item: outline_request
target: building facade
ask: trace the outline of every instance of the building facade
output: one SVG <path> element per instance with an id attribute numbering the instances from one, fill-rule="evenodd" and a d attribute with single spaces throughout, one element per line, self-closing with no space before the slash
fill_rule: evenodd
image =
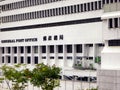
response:
<path id="1" fill-rule="evenodd" d="M 64 69 L 73 69 L 79 66 L 83 68 L 88 68 L 91 66 L 98 70 L 98 85 L 99 90 L 119 90 L 120 86 L 119 78 L 120 76 L 120 59 L 119 61 L 120 55 L 120 30 L 119 32 L 120 26 L 120 0 L 1 0 L 0 3 L 0 65 L 6 64 L 10 65 L 12 64 L 23 63 L 32 66 L 39 63 L 44 63 L 50 65 L 54 64 Z M 101 66 L 100 70 L 98 68 Z M 99 61 L 102 59 L 102 62 Z"/>
<path id="2" fill-rule="evenodd" d="M 102 25 L 101 16 L 103 12 L 102 7 L 102 1 L 98 0 L 3 0 L 0 4 L 1 11 L 0 12 L 0 41 L 1 39 L 0 46 L 0 56 L 1 60 L 0 63 L 3 64 L 10 64 L 23 63 L 32 65 L 43 62 L 43 63 L 47 64 L 52 65 L 54 64 L 63 68 L 72 68 L 77 65 L 79 64 L 83 67 L 87 68 L 92 64 L 96 69 L 99 65 L 99 63 L 97 63 L 96 58 L 100 58 L 101 56 L 101 50 L 103 49 L 104 43 L 103 45 L 102 32 Z"/>
<path id="3" fill-rule="evenodd" d="M 102 57 L 101 56 L 102 61 L 101 64 L 101 68 L 98 72 L 98 80 L 99 90 L 119 90 L 120 88 L 120 59 L 119 61 L 120 57 L 120 0 L 102 0 L 103 4 L 103 11 L 104 11 L 102 16 L 101 17 L 103 24 L 103 39 L 105 43 L 105 46 L 103 50 L 101 55 Z"/>

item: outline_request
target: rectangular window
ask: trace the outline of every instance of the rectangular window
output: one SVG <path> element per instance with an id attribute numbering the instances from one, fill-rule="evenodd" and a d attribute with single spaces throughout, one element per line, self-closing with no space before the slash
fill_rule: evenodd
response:
<path id="1" fill-rule="evenodd" d="M 7 56 L 7 63 L 10 63 L 11 61 L 10 56 Z"/>
<path id="2" fill-rule="evenodd" d="M 38 56 L 34 57 L 34 63 L 37 64 L 38 64 L 38 57 L 36 57 Z"/>
<path id="3" fill-rule="evenodd" d="M 83 12 L 83 4 L 80 4 L 81 8 L 81 12 Z"/>
<path id="4" fill-rule="evenodd" d="M 20 63 L 24 63 L 24 57 L 20 57 Z"/>
<path id="5" fill-rule="evenodd" d="M 82 46 L 83 45 L 80 44 L 76 45 L 76 53 L 82 53 Z"/>
<path id="6" fill-rule="evenodd" d="M 2 63 L 4 63 L 4 57 L 2 57 Z"/>
<path id="7" fill-rule="evenodd" d="M 50 11 L 46 10 L 45 11 L 45 17 L 48 17 L 48 12 Z"/>
<path id="8" fill-rule="evenodd" d="M 105 0 L 102 0 L 102 4 L 105 4 Z"/>
<path id="9" fill-rule="evenodd" d="M 98 7 L 97 2 L 97 1 L 94 2 L 95 6 L 95 10 L 96 10 L 98 9 L 97 5 Z"/>
<path id="10" fill-rule="evenodd" d="M 50 16 L 53 16 L 53 11 L 54 10 L 50 9 Z"/>
<path id="11" fill-rule="evenodd" d="M 17 47 L 13 47 L 14 53 L 17 53 Z"/>
<path id="12" fill-rule="evenodd" d="M 67 45 L 67 53 L 72 53 L 72 45 Z"/>
<path id="13" fill-rule="evenodd" d="M 27 64 L 31 64 L 31 57 L 27 57 Z"/>
<path id="14" fill-rule="evenodd" d="M 42 59 L 46 59 L 45 55 L 44 57 L 43 55 Z"/>
<path id="15" fill-rule="evenodd" d="M 113 0 L 110 0 L 110 3 L 113 3 Z"/>
<path id="16" fill-rule="evenodd" d="M 115 0 L 115 3 L 119 1 L 117 0 Z"/>
<path id="17" fill-rule="evenodd" d="M 66 58 L 72 60 L 72 58 L 73 57 L 69 56 Z"/>
<path id="18" fill-rule="evenodd" d="M 14 63 L 17 63 L 17 57 L 14 57 Z"/>
<path id="19" fill-rule="evenodd" d="M 108 21 L 109 25 L 108 26 L 109 28 L 113 28 L 113 19 L 109 19 Z"/>
<path id="20" fill-rule="evenodd" d="M 101 9 L 102 7 L 101 1 L 98 1 L 98 8 Z"/>
<path id="21" fill-rule="evenodd" d="M 5 48 L 3 46 L 2 48 L 2 54 L 6 53 L 5 52 Z"/>
<path id="22" fill-rule="evenodd" d="M 58 59 L 63 59 L 63 57 L 61 56 L 59 56 Z"/>
<path id="23" fill-rule="evenodd" d="M 8 53 L 12 52 L 11 51 L 11 48 L 9 46 L 7 49 Z"/>
<path id="24" fill-rule="evenodd" d="M 91 4 L 91 10 L 94 10 L 94 5 L 92 1 Z"/>
<path id="25" fill-rule="evenodd" d="M 34 46 L 33 49 L 34 47 L 34 53 L 38 53 L 38 46 Z"/>
<path id="26" fill-rule="evenodd" d="M 63 53 L 63 45 L 58 45 L 58 53 Z"/>
<path id="27" fill-rule="evenodd" d="M 87 3 L 87 7 L 89 8 L 87 8 L 89 12 L 90 10 L 90 3 Z"/>
<path id="28" fill-rule="evenodd" d="M 77 11 L 80 12 L 81 11 L 80 4 L 78 4 L 77 7 Z"/>
<path id="29" fill-rule="evenodd" d="M 31 53 L 31 47 L 29 46 L 27 46 L 27 53 Z"/>
<path id="30" fill-rule="evenodd" d="M 61 9 L 62 11 L 62 15 L 64 15 L 65 14 L 64 9 L 66 7 L 62 7 Z"/>
<path id="31" fill-rule="evenodd" d="M 56 16 L 58 15 L 58 8 L 55 8 Z"/>
<path id="32" fill-rule="evenodd" d="M 106 0 L 106 4 L 109 4 L 109 0 Z"/>
<path id="33" fill-rule="evenodd" d="M 83 5 L 84 5 L 84 11 L 87 11 L 87 7 L 86 9 L 87 6 L 85 2 Z"/>
<path id="34" fill-rule="evenodd" d="M 54 45 L 50 46 L 50 53 L 54 53 L 54 46 L 52 46 Z"/>
<path id="35" fill-rule="evenodd" d="M 54 59 L 53 55 L 52 57 L 51 55 L 50 59 Z"/>
<path id="36" fill-rule="evenodd" d="M 68 14 L 70 14 L 70 6 L 67 6 Z"/>
<path id="37" fill-rule="evenodd" d="M 41 49 L 42 47 L 42 53 L 46 53 L 46 46 L 42 46 Z"/>
<path id="38" fill-rule="evenodd" d="M 71 13 L 74 13 L 74 7 L 73 6 L 69 6 L 71 7 Z"/>
<path id="39" fill-rule="evenodd" d="M 120 46 L 120 40 L 119 39 L 117 40 L 109 40 L 108 43 L 109 46 Z"/>
<path id="40" fill-rule="evenodd" d="M 20 48 L 20 53 L 24 53 L 24 47 L 22 45 Z"/>
<path id="41" fill-rule="evenodd" d="M 114 18 L 114 27 L 117 28 L 118 28 L 119 25 L 118 24 L 119 20 L 118 22 L 118 18 Z"/>
<path id="42" fill-rule="evenodd" d="M 77 6 L 76 5 L 72 6 L 74 7 L 74 13 L 78 13 L 77 8 Z"/>

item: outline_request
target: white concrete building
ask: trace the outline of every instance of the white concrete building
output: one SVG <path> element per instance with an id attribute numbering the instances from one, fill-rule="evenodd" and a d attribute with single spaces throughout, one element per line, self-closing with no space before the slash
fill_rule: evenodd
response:
<path id="1" fill-rule="evenodd" d="M 0 26 L 0 56 L 1 60 L 0 63 L 3 64 L 7 64 L 24 63 L 32 65 L 43 62 L 44 63 L 51 65 L 55 64 L 63 68 L 72 68 L 76 65 L 79 64 L 83 67 L 87 68 L 92 64 L 96 69 L 99 65 L 95 59 L 99 58 L 100 60 L 101 54 L 101 50 L 103 49 L 104 43 L 103 45 L 102 34 L 102 24 L 101 17 L 103 13 L 101 0 L 3 0 L 0 4 L 1 11 L 0 16 L 0 21 L 1 19 Z"/>
<path id="2" fill-rule="evenodd" d="M 120 0 L 102 0 L 103 4 L 103 11 L 104 11 L 102 16 L 101 17 L 101 18 L 103 22 L 103 39 L 105 42 L 105 46 L 102 52 L 101 59 L 102 60 L 101 63 L 101 70 L 98 71 L 98 80 L 99 90 L 120 90 L 120 60 L 119 61 L 120 57 Z"/>

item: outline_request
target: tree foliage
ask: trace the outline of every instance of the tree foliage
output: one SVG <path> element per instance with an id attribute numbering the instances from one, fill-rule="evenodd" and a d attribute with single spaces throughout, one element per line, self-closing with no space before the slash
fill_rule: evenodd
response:
<path id="1" fill-rule="evenodd" d="M 40 87 L 44 90 L 54 90 L 52 89 L 60 85 L 59 79 L 59 75 L 61 70 L 59 67 L 53 66 L 51 67 L 47 65 L 45 65 L 42 63 L 37 65 L 36 66 L 31 73 L 32 73 L 31 79 L 31 83 L 35 86 Z"/>
<path id="2" fill-rule="evenodd" d="M 55 66 L 56 65 L 50 66 L 46 65 L 42 63 L 41 64 L 37 64 L 33 70 L 31 70 L 27 68 L 26 69 L 26 65 L 19 64 L 12 66 L 3 65 L 1 68 L 2 71 L 6 81 L 7 80 L 8 80 L 12 82 L 12 90 L 24 90 L 24 89 L 27 85 L 27 84 L 30 80 L 31 84 L 33 84 L 35 86 L 40 87 L 44 90 L 54 90 L 52 89 L 60 85 L 59 76 L 61 70 L 60 68 Z"/>

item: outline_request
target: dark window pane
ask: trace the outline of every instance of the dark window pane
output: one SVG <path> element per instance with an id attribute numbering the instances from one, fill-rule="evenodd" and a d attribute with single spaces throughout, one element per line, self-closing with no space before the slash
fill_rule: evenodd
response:
<path id="1" fill-rule="evenodd" d="M 120 40 L 109 40 L 108 43 L 109 46 L 120 46 Z"/>
<path id="2" fill-rule="evenodd" d="M 89 12 L 90 10 L 90 3 L 87 3 L 88 9 Z"/>
<path id="3" fill-rule="evenodd" d="M 114 24 L 115 28 L 118 28 L 118 18 L 114 18 Z"/>
<path id="4" fill-rule="evenodd" d="M 27 46 L 27 53 L 31 53 L 31 47 L 29 46 Z"/>
<path id="5" fill-rule="evenodd" d="M 86 4 L 85 2 L 84 5 L 84 11 L 87 11 Z"/>
<path id="6" fill-rule="evenodd" d="M 54 46 L 50 46 L 50 53 L 54 53 Z"/>
<path id="7" fill-rule="evenodd" d="M 63 45 L 58 45 L 58 53 L 63 53 Z"/>
<path id="8" fill-rule="evenodd" d="M 10 56 L 7 56 L 7 60 L 8 62 L 6 63 L 10 63 L 11 61 Z"/>
<path id="9" fill-rule="evenodd" d="M 31 62 L 31 57 L 27 57 L 27 64 L 30 64 Z"/>
<path id="10" fill-rule="evenodd" d="M 76 45 L 76 52 L 78 53 L 82 53 L 82 45 Z"/>
<path id="11" fill-rule="evenodd" d="M 92 1 L 91 4 L 91 10 L 94 10 L 94 5 Z"/>
<path id="12" fill-rule="evenodd" d="M 106 3 L 109 4 L 109 0 L 106 0 Z"/>
<path id="13" fill-rule="evenodd" d="M 24 47 L 20 47 L 20 52 L 23 53 L 24 53 Z"/>
<path id="14" fill-rule="evenodd" d="M 4 54 L 5 53 L 4 48 L 3 46 L 2 48 L 2 54 Z"/>
<path id="15" fill-rule="evenodd" d="M 110 3 L 113 3 L 113 0 L 110 0 Z"/>
<path id="16" fill-rule="evenodd" d="M 14 51 L 14 53 L 17 53 L 17 47 L 13 47 Z"/>
<path id="17" fill-rule="evenodd" d="M 109 19 L 108 23 L 109 23 L 108 27 L 109 25 L 109 28 L 113 28 L 113 19 Z"/>
<path id="18" fill-rule="evenodd" d="M 72 53 L 72 45 L 67 45 L 67 53 Z"/>
<path id="19" fill-rule="evenodd" d="M 46 46 L 42 46 L 42 53 L 46 53 Z"/>
<path id="20" fill-rule="evenodd" d="M 14 57 L 14 63 L 17 63 L 17 57 Z"/>
<path id="21" fill-rule="evenodd" d="M 24 57 L 20 57 L 21 62 L 19 63 L 24 63 Z"/>
<path id="22" fill-rule="evenodd" d="M 34 63 L 37 64 L 38 64 L 38 57 L 34 57 Z"/>
<path id="23" fill-rule="evenodd" d="M 63 57 L 59 56 L 58 59 L 63 59 Z"/>
<path id="24" fill-rule="evenodd" d="M 95 10 L 97 10 L 97 0 L 95 3 Z"/>
<path id="25" fill-rule="evenodd" d="M 4 63 L 4 57 L 2 57 L 2 63 Z"/>
<path id="26" fill-rule="evenodd" d="M 81 12 L 83 12 L 83 4 L 81 4 Z"/>
<path id="27" fill-rule="evenodd" d="M 8 48 L 8 53 L 10 53 L 11 52 L 11 48 L 9 46 Z"/>

